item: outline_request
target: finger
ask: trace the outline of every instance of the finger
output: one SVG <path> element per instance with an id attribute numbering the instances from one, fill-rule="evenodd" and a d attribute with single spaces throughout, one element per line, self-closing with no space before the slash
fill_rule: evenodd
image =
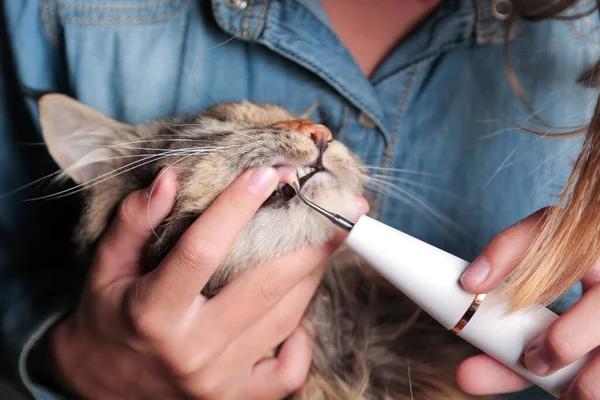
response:
<path id="1" fill-rule="evenodd" d="M 368 213 L 370 207 L 366 199 L 361 196 L 355 197 L 355 204 L 351 215 L 350 216 L 349 221 L 355 223 L 359 217 Z M 329 246 L 334 249 L 338 248 L 348 236 L 349 232 L 340 228 L 336 230 L 334 237 L 330 241 Z"/>
<path id="2" fill-rule="evenodd" d="M 355 199 L 355 205 L 353 214 L 350 219 L 351 222 L 356 222 L 356 221 L 359 217 L 368 213 L 370 208 L 368 202 L 364 197 L 360 196 Z"/>
<path id="3" fill-rule="evenodd" d="M 560 398 L 560 400 L 591 400 L 600 399 L 600 357 L 597 357 L 589 363 L 587 366 L 575 379 L 571 384 L 568 389 Z"/>
<path id="4" fill-rule="evenodd" d="M 213 203 L 188 229 L 158 268 L 147 275 L 140 285 L 140 295 L 143 301 L 152 302 L 149 307 L 155 307 L 176 314 L 175 310 L 186 310 L 197 297 L 210 277 L 223 261 L 238 235 L 263 203 L 272 193 L 279 181 L 277 172 L 272 167 L 246 172 L 219 195 Z"/>
<path id="5" fill-rule="evenodd" d="M 217 347 L 225 343 L 229 343 L 261 318 L 308 275 L 320 265 L 324 264 L 333 250 L 329 245 L 320 248 L 312 247 L 302 248 L 275 259 L 238 277 L 228 284 L 222 291 L 203 306 L 201 316 L 197 319 L 198 325 L 192 331 L 194 335 L 194 342 L 203 343 L 210 341 L 211 345 Z M 203 321 L 212 321 L 208 325 Z M 214 342 L 217 338 L 219 343 Z"/>
<path id="6" fill-rule="evenodd" d="M 324 269 L 324 265 L 312 272 L 295 287 L 265 315 L 241 334 L 228 345 L 224 351 L 216 350 L 217 358 L 208 362 L 210 366 L 210 371 L 204 374 L 203 379 L 212 382 L 220 378 L 225 380 L 231 375 L 236 375 L 241 371 L 247 370 L 259 360 L 278 346 L 293 332 L 297 329 L 314 294 L 321 280 Z"/>
<path id="7" fill-rule="evenodd" d="M 477 395 L 484 395 L 514 392 L 522 390 L 532 385 L 525 379 L 496 360 L 486 355 L 478 355 L 469 358 L 462 362 L 457 369 L 457 382 L 460 388 L 468 394 Z"/>
<path id="8" fill-rule="evenodd" d="M 264 360 L 254 367 L 241 387 L 240 394 L 251 393 L 251 397 L 257 399 L 282 399 L 300 390 L 306 381 L 310 369 L 313 352 L 313 337 L 302 327 L 298 327 L 284 343 L 277 357 Z"/>
<path id="9" fill-rule="evenodd" d="M 516 267 L 518 262 L 541 230 L 546 209 L 542 209 L 507 229 L 494 238 L 477 258 L 467 269 L 461 278 L 461 283 L 466 290 L 475 293 L 487 293 L 493 289 Z"/>
<path id="10" fill-rule="evenodd" d="M 536 375 L 547 376 L 577 360 L 600 345 L 600 310 L 598 306 L 600 302 L 600 286 L 596 286 L 590 290 L 577 302 L 558 319 L 541 335 L 529 344 L 524 353 L 524 363 L 527 368 Z"/>
<path id="11" fill-rule="evenodd" d="M 92 280 L 98 285 L 103 285 L 125 275 L 139 274 L 140 262 L 143 247 L 154 230 L 171 211 L 176 197 L 177 189 L 177 181 L 175 173 L 169 169 L 165 169 L 158 174 L 154 181 L 148 188 L 134 192 L 127 196 L 120 205 L 116 216 L 100 243 L 97 252 L 97 260 L 92 275 Z"/>

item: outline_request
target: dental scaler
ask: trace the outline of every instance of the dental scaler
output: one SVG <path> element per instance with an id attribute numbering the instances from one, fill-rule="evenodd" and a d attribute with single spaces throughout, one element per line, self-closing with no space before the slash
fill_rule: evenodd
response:
<path id="1" fill-rule="evenodd" d="M 302 201 L 341 228 L 349 232 L 346 242 L 348 246 L 422 309 L 449 330 L 556 397 L 566 390 L 571 382 L 590 360 L 588 355 L 547 377 L 540 377 L 533 374 L 523 366 L 520 360 L 525 346 L 545 330 L 559 316 L 547 308 L 540 306 L 508 314 L 506 301 L 501 299 L 497 290 L 484 294 L 475 295 L 464 290 L 459 280 L 469 263 L 424 242 L 405 234 L 367 216 L 362 216 L 354 223 L 311 202 L 302 194 L 295 176 L 290 183 Z"/>

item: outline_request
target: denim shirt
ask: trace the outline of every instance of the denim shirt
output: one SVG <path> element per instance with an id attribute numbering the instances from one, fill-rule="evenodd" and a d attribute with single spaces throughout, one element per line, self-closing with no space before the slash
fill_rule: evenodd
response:
<path id="1" fill-rule="evenodd" d="M 41 141 L 34 94 L 47 91 L 66 93 L 118 120 L 134 124 L 199 110 L 217 102 L 243 100 L 280 105 L 297 114 L 317 104 L 311 118 L 325 125 L 373 170 L 374 208 L 382 221 L 471 262 L 494 235 L 540 208 L 555 203 L 579 149 L 581 138 L 553 139 L 525 133 L 519 126 L 550 132 L 580 127 L 589 120 L 597 93 L 575 83 L 578 76 L 599 56 L 596 14 L 574 21 L 527 22 L 516 17 L 508 36 L 512 67 L 528 99 L 527 106 L 513 90 L 506 71 L 503 45 L 507 21 L 497 0 L 448 0 L 415 32 L 394 49 L 368 80 L 334 32 L 317 0 L 209 0 L 5 0 L 0 25 L 5 30 L 0 51 L 0 156 L 0 193 L 7 193 L 56 169 L 43 148 L 22 144 Z M 54 190 L 38 185 L 0 198 L 0 368 L 28 393 L 42 399 L 65 398 L 31 381 L 27 353 L 57 318 L 76 304 L 76 289 L 65 286 L 69 273 L 69 235 L 80 207 L 76 199 L 24 202 L 27 197 Z"/>

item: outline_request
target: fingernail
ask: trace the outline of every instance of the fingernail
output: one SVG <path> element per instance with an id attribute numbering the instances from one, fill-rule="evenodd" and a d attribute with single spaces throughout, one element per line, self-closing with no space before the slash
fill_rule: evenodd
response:
<path id="1" fill-rule="evenodd" d="M 488 275 L 491 269 L 489 262 L 485 258 L 480 257 L 475 260 L 468 268 L 466 272 L 461 276 L 461 282 L 463 286 L 470 287 L 474 287 L 479 285 L 484 282 Z"/>
<path id="2" fill-rule="evenodd" d="M 522 362 L 526 368 L 538 376 L 542 376 L 548 373 L 550 369 L 549 363 L 544 359 L 542 354 L 538 346 L 533 346 L 525 352 Z"/>
<path id="3" fill-rule="evenodd" d="M 275 169 L 271 168 L 260 168 L 251 172 L 251 174 L 248 181 L 250 190 L 254 194 L 258 196 L 262 196 L 271 193 L 275 188 L 279 182 L 279 178 L 278 174 Z"/>

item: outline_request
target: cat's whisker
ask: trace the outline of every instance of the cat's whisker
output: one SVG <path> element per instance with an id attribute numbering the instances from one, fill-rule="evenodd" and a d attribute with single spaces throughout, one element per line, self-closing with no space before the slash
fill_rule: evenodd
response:
<path id="1" fill-rule="evenodd" d="M 480 208 L 482 205 L 481 203 L 464 197 L 463 195 L 446 190 L 441 189 L 435 186 L 426 184 L 422 182 L 416 182 L 404 177 L 398 177 L 382 175 L 376 175 L 368 176 L 370 175 L 361 174 L 361 177 L 366 180 L 378 179 L 382 181 L 392 181 L 401 183 L 406 185 L 410 185 L 416 187 L 422 188 L 443 194 L 444 196 L 451 197 L 455 199 L 459 200 L 463 203 L 470 204 L 474 207 Z"/>
<path id="2" fill-rule="evenodd" d="M 365 185 L 370 189 L 377 193 L 380 193 L 400 201 L 409 206 L 415 208 L 419 210 L 418 206 L 422 206 L 421 211 L 425 211 L 424 216 L 427 220 L 436 225 L 440 222 L 436 217 L 436 212 L 433 213 L 421 204 L 419 204 L 420 202 L 410 198 L 410 196 L 405 193 L 407 191 L 399 191 L 398 188 L 392 188 L 384 186 L 380 183 L 371 181 Z"/>
<path id="3" fill-rule="evenodd" d="M 414 201 L 421 206 L 423 210 L 428 211 L 439 223 L 448 225 L 457 231 L 463 234 L 467 234 L 461 226 L 450 218 L 445 215 L 427 202 L 426 200 L 406 189 L 401 188 L 397 185 L 375 178 L 374 178 L 369 182 L 373 182 L 377 184 L 373 189 L 377 191 L 381 189 L 381 185 L 385 186 L 385 188 L 389 189 L 387 194 L 400 200 L 406 200 L 401 195 L 405 196 Z"/>
<path id="4" fill-rule="evenodd" d="M 169 152 L 165 152 L 161 154 L 156 154 L 146 155 L 143 159 L 134 161 L 125 165 L 100 175 L 97 177 L 89 181 L 73 187 L 50 195 L 37 198 L 29 199 L 27 201 L 37 200 L 47 198 L 52 198 L 56 196 L 64 197 L 64 195 L 68 195 L 76 193 L 81 190 L 94 186 L 98 180 L 104 181 L 103 178 L 112 174 L 119 175 L 115 173 L 124 169 L 127 169 L 122 172 L 126 172 L 147 164 L 173 155 Z M 80 160 L 81 161 L 57 172 L 66 175 L 69 169 L 81 168 L 81 167 L 92 163 L 101 162 L 103 159 L 92 159 L 88 161 Z M 151 161 L 144 162 L 148 160 Z M 112 178 L 113 176 L 108 177 Z"/>
<path id="5" fill-rule="evenodd" d="M 97 146 L 101 146 L 105 148 L 115 148 L 129 150 L 134 150 L 155 151 L 159 151 L 163 152 L 166 150 L 163 148 L 141 147 L 128 146 L 124 145 L 90 145 L 95 147 Z M 170 149 L 169 151 L 177 152 L 179 151 L 183 152 L 198 149 L 213 150 L 221 148 L 227 148 L 225 147 L 208 147 L 202 146 L 204 147 L 188 147 L 181 149 Z"/>
<path id="6" fill-rule="evenodd" d="M 450 196 L 456 198 L 462 198 L 461 196 L 455 193 L 445 190 L 441 189 L 438 187 L 421 182 L 416 182 L 404 177 L 391 176 L 376 174 L 371 176 L 367 175 L 361 175 L 366 179 L 379 179 L 383 180 L 399 182 L 405 184 L 430 190 L 442 193 L 446 196 Z"/>
<path id="7" fill-rule="evenodd" d="M 44 181 L 45 180 L 49 180 L 52 178 L 60 177 L 61 175 L 65 174 L 69 167 L 59 170 L 54 172 L 46 175 L 10 191 L 0 195 L 0 200 L 1 200 L 9 196 L 25 189 L 31 186 Z M 120 158 L 137 157 L 143 156 L 144 157 L 148 157 L 148 155 L 131 155 L 127 156 L 112 157 L 105 159 L 92 161 L 97 162 L 107 161 Z M 87 165 L 85 164 L 78 164 L 81 165 Z"/>
<path id="8" fill-rule="evenodd" d="M 195 148 L 175 149 L 164 151 L 161 153 L 148 155 L 144 158 L 125 165 L 116 169 L 103 174 L 89 181 L 71 188 L 60 191 L 50 195 L 28 199 L 25 201 L 31 201 L 54 198 L 60 198 L 68 196 L 90 188 L 107 180 L 153 162 L 166 158 L 174 156 L 182 156 L 185 158 L 196 155 L 239 146 L 233 145 L 231 146 L 222 146 L 210 148 L 203 147 Z M 99 159 L 92 159 L 89 161 L 85 161 L 69 167 L 62 171 L 63 173 L 69 168 L 79 168 L 84 165 L 99 162 Z"/>
<path id="9" fill-rule="evenodd" d="M 438 190 L 442 191 L 438 187 L 422 182 L 411 180 L 410 178 L 394 176 L 378 174 L 369 175 L 361 174 L 365 179 L 378 179 L 390 181 L 395 181 L 419 187 L 430 189 Z"/>
<path id="10" fill-rule="evenodd" d="M 63 175 L 68 168 L 67 168 L 53 172 L 28 183 L 3 194 L 0 195 L 0 200 L 19 192 L 38 183 L 40 183 L 45 180 L 49 180 L 54 177 L 59 177 L 62 173 Z M 125 158 L 144 157 L 148 157 L 148 155 L 125 155 L 119 156 L 106 158 L 93 161 L 94 162 L 104 162 L 112 160 Z M 85 164 L 78 164 L 81 165 L 87 165 Z"/>
<path id="11" fill-rule="evenodd" d="M 55 198 L 61 198 L 84 190 L 113 177 L 117 176 L 121 173 L 127 172 L 144 165 L 156 161 L 161 158 L 165 158 L 172 155 L 161 156 L 157 155 L 150 155 L 143 159 L 132 162 L 116 169 L 103 174 L 87 182 L 80 184 L 68 189 L 63 190 L 53 194 L 28 199 L 24 201 L 34 201 Z M 113 174 L 117 171 L 123 170 L 124 168 L 125 170 L 112 176 L 108 176 Z M 109 177 L 105 179 L 100 179 L 107 176 Z M 89 184 L 92 182 L 96 182 L 91 185 Z M 151 159 L 150 162 L 146 160 Z M 67 168 L 66 169 L 60 172 L 64 172 Z"/>
<path id="12" fill-rule="evenodd" d="M 439 178 L 443 178 L 443 176 L 439 174 L 429 172 L 414 170 L 394 168 L 381 167 L 375 166 L 364 165 L 360 167 L 368 170 L 384 171 L 388 171 L 391 173 L 397 172 L 398 173 L 402 173 L 420 175 L 435 177 Z"/>
<path id="13" fill-rule="evenodd" d="M 118 144 L 105 145 L 97 144 L 82 144 L 82 146 L 91 147 L 99 147 L 99 150 L 94 150 L 94 152 L 90 152 L 87 156 L 95 152 L 101 151 L 103 149 L 135 150 L 150 151 L 160 152 L 159 154 L 166 152 L 178 153 L 179 152 L 183 153 L 192 152 L 212 152 L 216 150 L 219 150 L 232 148 L 239 147 L 239 145 L 221 146 L 212 147 L 207 146 L 203 146 L 189 147 L 178 149 L 150 148 L 152 147 L 139 147 L 129 146 Z"/>
<path id="14" fill-rule="evenodd" d="M 119 158 L 119 156 L 113 157 L 100 158 L 96 158 L 90 157 L 91 154 L 96 152 L 92 152 L 85 156 L 81 159 L 64 169 L 65 172 L 71 169 L 76 169 L 88 165 L 95 163 L 99 163 L 112 160 Z M 177 154 L 182 153 L 178 150 L 164 150 L 160 153 L 146 154 L 140 156 L 144 157 L 148 157 L 164 155 L 169 154 L 169 155 L 173 154 Z M 128 157 L 128 155 L 123 155 L 124 158 Z"/>
<path id="15" fill-rule="evenodd" d="M 195 139 L 185 138 L 157 137 L 148 139 L 131 141 L 127 142 L 116 143 L 113 145 L 120 145 L 137 144 L 150 143 L 167 141 L 170 142 L 198 142 L 207 141 L 210 139 Z"/>
<path id="16" fill-rule="evenodd" d="M 63 171 L 60 170 L 44 176 L 26 184 L 19 187 L 8 192 L 4 193 L 0 195 L 0 200 L 1 200 L 14 194 L 25 189 L 34 185 L 42 182 L 58 175 Z"/>

